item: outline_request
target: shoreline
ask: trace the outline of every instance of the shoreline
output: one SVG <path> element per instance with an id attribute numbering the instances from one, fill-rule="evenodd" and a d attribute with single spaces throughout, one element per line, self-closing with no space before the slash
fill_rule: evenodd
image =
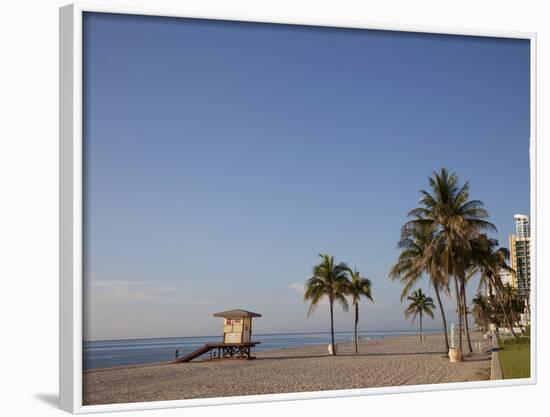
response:
<path id="1" fill-rule="evenodd" d="M 446 357 L 443 333 L 425 335 L 425 342 L 420 342 L 418 336 L 390 336 L 359 342 L 359 354 L 355 355 L 351 342 L 338 344 L 338 356 L 328 355 L 327 343 L 253 352 L 254 360 L 229 359 L 225 360 L 206 360 L 175 364 L 165 362 L 85 370 L 82 377 L 85 405 L 216 397 L 361 388 L 488 380 L 490 376 L 490 353 L 485 353 L 491 344 L 478 333 L 472 333 L 474 353 L 462 363 L 452 365 Z M 481 347 L 481 353 L 475 352 L 477 347 Z"/>
<path id="2" fill-rule="evenodd" d="M 83 340 L 84 345 L 85 344 L 118 342 L 131 341 L 156 340 L 179 339 L 215 338 L 219 338 L 220 334 L 214 334 L 212 335 L 178 336 L 146 337 L 118 338 L 112 339 L 105 339 Z M 419 332 L 417 330 L 358 330 L 359 334 L 371 333 L 392 336 L 411 336 Z M 296 335 L 306 335 L 325 334 L 329 335 L 330 331 L 307 331 L 305 332 L 286 332 L 264 333 L 253 333 L 257 336 L 273 336 Z M 353 335 L 353 329 L 349 330 L 341 330 L 333 332 L 336 336 L 342 334 Z M 425 334 L 435 334 L 442 333 L 442 329 L 431 329 L 424 329 Z"/>
<path id="3" fill-rule="evenodd" d="M 171 364 L 172 359 L 166 361 L 146 362 L 142 363 L 118 365 L 107 367 L 100 367 L 87 369 L 83 369 L 83 373 L 106 370 L 141 367 L 150 366 Z M 367 336 L 359 339 L 359 344 L 366 343 L 373 340 L 388 339 L 402 337 L 419 337 L 419 334 L 406 334 L 407 331 L 391 331 L 387 333 L 400 333 L 398 334 L 386 334 L 378 336 Z M 326 342 L 327 343 L 313 343 L 301 345 L 297 345 L 286 347 L 280 347 L 263 350 L 254 350 L 253 356 L 270 352 L 276 352 L 280 350 L 297 349 L 312 347 L 319 347 L 326 346 L 330 343 Z M 436 332 L 432 330 L 429 330 L 430 333 L 425 333 L 425 337 L 432 336 L 442 336 L 443 332 Z M 349 341 L 345 342 L 337 342 L 335 346 L 343 346 L 352 345 L 353 341 Z M 192 362 L 194 363 L 199 363 L 208 359 L 199 359 Z M 305 334 L 303 333 L 279 333 L 281 335 L 292 334 Z M 279 334 L 260 334 L 257 336 L 272 335 L 280 335 Z M 127 339 L 130 340 L 150 340 L 148 339 Z M 310 334 L 318 334 L 318 332 L 311 332 Z M 182 355 L 192 352 L 189 352 L 182 352 Z M 338 332 L 341 334 L 345 333 L 348 334 L 348 332 Z"/>

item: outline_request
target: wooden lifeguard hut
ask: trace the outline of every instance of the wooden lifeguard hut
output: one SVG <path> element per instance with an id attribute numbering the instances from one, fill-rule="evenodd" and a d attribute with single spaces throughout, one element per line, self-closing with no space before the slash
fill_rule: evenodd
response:
<path id="1" fill-rule="evenodd" d="M 235 358 L 252 359 L 250 352 L 251 348 L 260 343 L 251 340 L 252 330 L 252 318 L 257 317 L 261 317 L 261 314 L 241 309 L 235 309 L 218 313 L 214 313 L 213 317 L 219 317 L 223 318 L 223 338 L 221 343 L 207 343 L 202 347 L 184 356 L 173 361 L 175 363 L 188 362 L 206 353 L 210 352 L 210 359 Z"/>
<path id="2" fill-rule="evenodd" d="M 252 317 L 261 317 L 261 314 L 256 313 L 240 309 L 236 309 L 213 314 L 216 317 L 223 317 L 223 343 L 246 343 L 251 341 L 252 325 Z"/>

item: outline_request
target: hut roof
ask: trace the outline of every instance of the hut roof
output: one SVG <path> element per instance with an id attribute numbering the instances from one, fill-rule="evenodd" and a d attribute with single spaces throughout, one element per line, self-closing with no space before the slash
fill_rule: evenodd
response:
<path id="1" fill-rule="evenodd" d="M 236 309 L 232 310 L 220 312 L 213 314 L 214 317 L 261 317 L 261 314 L 252 312 L 250 311 L 239 309 Z"/>

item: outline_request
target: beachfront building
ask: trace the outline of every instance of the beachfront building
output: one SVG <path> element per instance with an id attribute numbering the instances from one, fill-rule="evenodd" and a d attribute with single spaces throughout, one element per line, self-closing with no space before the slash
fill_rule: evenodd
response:
<path id="1" fill-rule="evenodd" d="M 515 227 L 516 231 L 515 234 L 517 238 L 530 238 L 530 228 L 529 217 L 525 215 L 517 214 L 514 216 L 515 222 Z"/>
<path id="2" fill-rule="evenodd" d="M 512 271 L 501 269 L 499 273 L 499 278 L 504 286 L 509 285 L 513 288 L 517 290 L 517 281 L 515 271 Z"/>
<path id="3" fill-rule="evenodd" d="M 499 270 L 498 277 L 504 286 L 509 285 L 515 290 L 517 291 L 518 287 L 517 282 L 517 277 L 514 269 L 511 271 L 503 269 Z M 494 296 L 494 290 L 492 290 L 487 285 L 486 292 L 486 296 L 489 297 Z"/>
<path id="4" fill-rule="evenodd" d="M 515 233 L 509 236 L 510 256 L 511 266 L 515 273 L 516 288 L 518 292 L 518 296 L 527 303 L 530 292 L 531 270 L 531 262 L 530 258 L 531 250 L 531 242 L 529 217 L 525 215 L 517 214 L 514 216 L 516 228 Z"/>

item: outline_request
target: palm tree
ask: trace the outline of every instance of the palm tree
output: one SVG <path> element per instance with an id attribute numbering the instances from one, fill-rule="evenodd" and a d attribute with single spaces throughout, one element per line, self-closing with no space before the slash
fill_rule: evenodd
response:
<path id="1" fill-rule="evenodd" d="M 508 282 L 507 284 L 503 285 L 503 297 L 506 302 L 508 306 L 508 311 L 512 318 L 511 322 L 520 324 L 520 316 L 524 309 L 524 304 L 518 296 L 518 292 L 516 288 L 512 287 Z"/>
<path id="2" fill-rule="evenodd" d="M 350 277 L 347 290 L 347 294 L 351 296 L 352 304 L 354 307 L 355 312 L 354 331 L 355 354 L 358 355 L 358 343 L 357 330 L 359 318 L 359 304 L 361 296 L 363 296 L 373 302 L 371 289 L 372 283 L 368 278 L 361 277 L 360 273 L 356 270 L 347 269 Z"/>
<path id="3" fill-rule="evenodd" d="M 453 277 L 458 315 L 459 328 L 462 329 L 463 311 L 462 307 L 465 291 L 465 271 L 470 258 L 470 240 L 484 230 L 491 230 L 496 231 L 496 227 L 487 220 L 488 212 L 484 209 L 482 201 L 469 199 L 470 192 L 468 183 L 460 185 L 457 175 L 449 172 L 445 167 L 438 172 L 434 172 L 429 179 L 430 192 L 421 189 L 420 206 L 410 211 L 409 216 L 415 217 L 403 226 L 404 230 L 412 226 L 418 225 L 431 226 L 434 230 L 434 238 L 431 245 L 440 257 L 441 267 L 447 282 Z M 462 352 L 462 333 L 459 331 L 459 346 Z"/>
<path id="4" fill-rule="evenodd" d="M 419 315 L 420 337 L 421 342 L 425 341 L 424 340 L 423 334 L 422 319 L 424 313 L 433 319 L 434 318 L 433 309 L 435 309 L 435 306 L 431 297 L 427 297 L 423 292 L 421 288 L 412 293 L 412 295 L 407 297 L 407 300 L 412 301 L 406 309 L 404 313 L 405 318 L 412 316 L 413 323 L 415 319 Z"/>
<path id="5" fill-rule="evenodd" d="M 506 263 L 510 255 L 507 248 L 499 247 L 496 239 L 488 238 L 486 234 L 482 234 L 471 241 L 472 253 L 472 262 L 480 273 L 480 286 L 484 284 L 490 288 L 490 296 L 492 299 L 493 292 L 502 312 L 505 321 L 512 334 L 515 335 L 511 318 L 508 311 L 505 306 L 506 301 L 505 296 L 505 289 L 503 284 L 499 277 L 500 270 L 504 270 L 513 272 L 513 269 Z"/>
<path id="6" fill-rule="evenodd" d="M 487 331 L 489 327 L 489 323 L 491 319 L 491 309 L 486 297 L 482 296 L 481 294 L 477 294 L 472 300 L 473 307 L 472 308 L 472 312 L 474 319 L 475 323 L 485 331 Z"/>
<path id="7" fill-rule="evenodd" d="M 440 290 L 448 294 L 450 291 L 446 278 L 442 272 L 441 267 L 440 258 L 431 245 L 434 238 L 434 231 L 430 226 L 422 225 L 415 225 L 418 227 L 409 227 L 404 230 L 400 241 L 398 247 L 402 249 L 397 262 L 390 271 L 389 275 L 390 279 L 394 280 L 399 279 L 404 285 L 401 295 L 401 301 L 403 301 L 420 278 L 421 278 L 424 272 L 428 274 L 430 283 L 434 288 L 441 316 L 445 337 L 446 350 L 449 351 L 449 342 L 448 338 L 446 318 L 440 294 Z"/>
<path id="8" fill-rule="evenodd" d="M 470 354 L 473 350 L 470 336 L 468 316 L 472 314 L 471 310 L 468 307 L 466 296 L 466 285 L 476 274 L 476 270 L 473 266 L 473 259 L 471 254 L 469 254 L 467 259 L 463 260 L 465 269 L 464 277 L 461 283 L 461 291 L 462 313 L 464 318 L 465 330 Z"/>
<path id="9" fill-rule="evenodd" d="M 333 355 L 336 355 L 334 336 L 334 326 L 333 307 L 335 301 L 339 302 L 346 313 L 349 309 L 347 301 L 345 297 L 348 285 L 347 272 L 349 269 L 345 263 L 335 264 L 333 255 L 320 254 L 321 262 L 317 265 L 313 267 L 313 276 L 307 280 L 305 287 L 304 301 L 310 301 L 307 317 L 309 318 L 323 298 L 328 298 L 330 309 L 331 341 L 333 349 L 332 348 Z"/>

